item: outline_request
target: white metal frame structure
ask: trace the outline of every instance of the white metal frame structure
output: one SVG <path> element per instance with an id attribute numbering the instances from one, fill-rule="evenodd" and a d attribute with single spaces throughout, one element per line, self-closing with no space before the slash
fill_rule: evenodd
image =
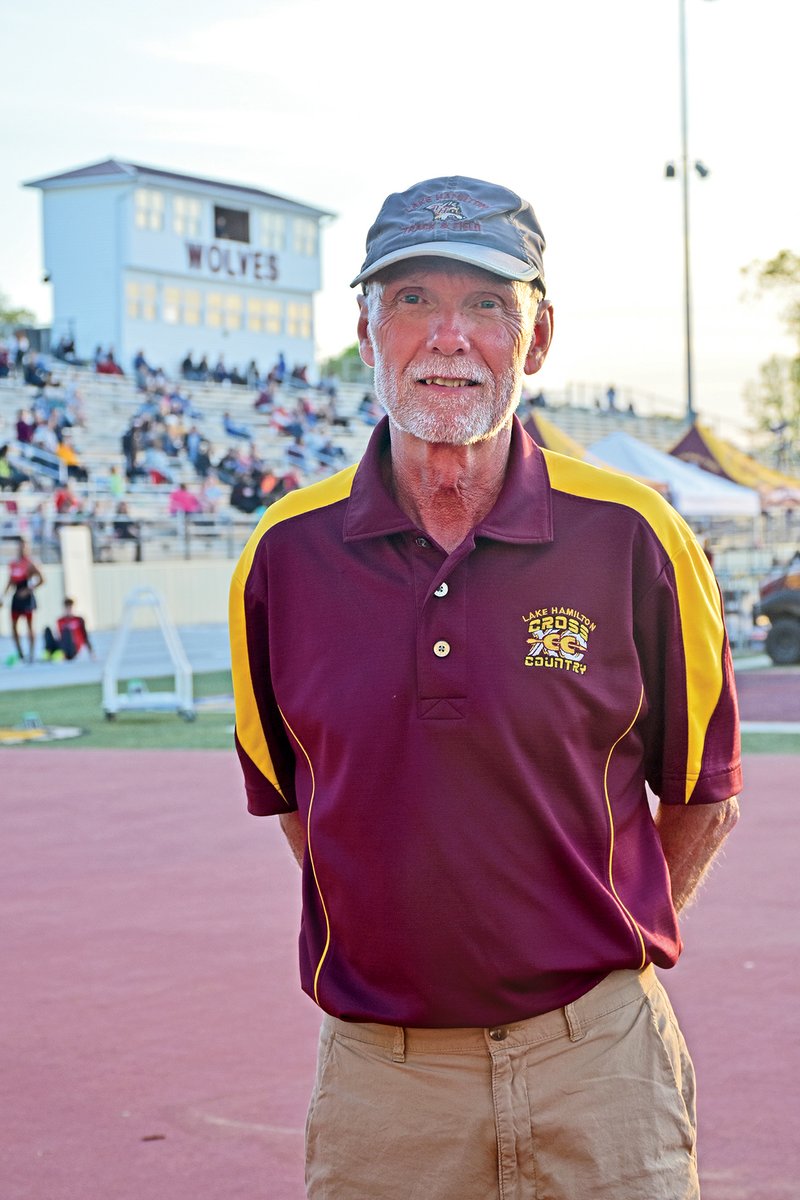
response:
<path id="1" fill-rule="evenodd" d="M 113 719 L 119 711 L 147 711 L 178 712 L 185 720 L 194 720 L 196 716 L 193 697 L 193 674 L 175 626 L 169 617 L 163 597 L 153 588 L 142 586 L 131 590 L 126 598 L 120 623 L 115 635 L 105 664 L 102 686 L 104 711 L 107 719 Z M 174 690 L 170 692 L 153 692 L 145 689 L 121 694 L 118 687 L 121 663 L 136 611 L 142 608 L 154 608 L 173 668 Z"/>

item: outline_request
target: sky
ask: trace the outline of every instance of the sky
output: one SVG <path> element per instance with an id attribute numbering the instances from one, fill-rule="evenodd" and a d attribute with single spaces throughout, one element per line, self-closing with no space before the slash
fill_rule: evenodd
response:
<path id="1" fill-rule="evenodd" d="M 365 234 L 386 194 L 432 176 L 461 174 L 503 183 L 532 201 L 547 238 L 545 268 L 557 324 L 554 344 L 536 386 L 590 402 L 611 386 L 677 416 L 685 407 L 682 183 L 664 178 L 665 163 L 681 160 L 679 0 L 520 0 L 442 5 L 420 0 L 391 5 L 379 0 L 212 0 L 145 0 L 112 6 L 98 0 L 13 6 L 5 0 L 0 28 L 4 50 L 0 94 L 0 204 L 7 235 L 0 245 L 0 290 L 45 322 L 50 318 L 50 290 L 42 281 L 41 194 L 21 183 L 109 157 L 260 187 L 336 213 L 323 232 L 323 286 L 315 305 L 318 353 L 333 355 L 354 341 L 356 303 L 348 285 L 363 260 Z M 766 358 L 790 350 L 776 297 L 758 297 L 741 268 L 798 244 L 800 173 L 796 152 L 796 51 L 800 36 L 800 3 L 789 0 L 686 0 L 689 161 L 701 160 L 711 173 L 703 180 L 690 171 L 690 218 L 696 410 L 718 430 L 742 437 L 748 423 L 742 395 Z"/>

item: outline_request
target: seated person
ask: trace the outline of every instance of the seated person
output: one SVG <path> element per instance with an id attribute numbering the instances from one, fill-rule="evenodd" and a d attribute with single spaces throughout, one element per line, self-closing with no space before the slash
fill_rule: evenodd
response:
<path id="1" fill-rule="evenodd" d="M 113 350 L 110 349 L 105 357 L 96 362 L 96 373 L 121 376 L 125 373 L 120 366 L 115 360 Z"/>
<path id="2" fill-rule="evenodd" d="M 169 515 L 175 515 L 181 513 L 196 513 L 201 511 L 201 505 L 197 496 L 193 493 L 182 483 L 178 484 L 169 497 Z"/>
<path id="3" fill-rule="evenodd" d="M 69 478 L 77 479 L 80 483 L 88 481 L 88 472 L 81 462 L 70 440 L 65 436 L 56 448 L 56 453 L 61 460 L 66 465 Z"/>
<path id="4" fill-rule="evenodd" d="M 232 507 L 246 514 L 252 514 L 262 506 L 264 502 L 260 489 L 261 480 L 257 473 L 240 476 L 234 483 L 231 490 L 229 501 Z"/>
<path id="5" fill-rule="evenodd" d="M 60 516 L 65 517 L 76 516 L 81 512 L 82 506 L 80 498 L 76 495 L 69 482 L 57 487 L 53 493 L 53 502 L 56 512 Z"/>
<path id="6" fill-rule="evenodd" d="M 0 445 L 0 490 L 16 491 L 22 483 L 29 481 L 30 477 L 8 460 L 8 443 Z"/>
<path id="7" fill-rule="evenodd" d="M 223 428 L 225 433 L 229 436 L 252 440 L 252 434 L 248 427 L 237 423 L 233 419 L 229 411 L 225 411 L 223 415 Z"/>
<path id="8" fill-rule="evenodd" d="M 25 409 L 20 409 L 17 414 L 16 429 L 17 440 L 24 444 L 30 444 L 32 440 L 36 427 L 35 422 L 30 418 L 30 414 Z"/>
<path id="9" fill-rule="evenodd" d="M 83 647 L 87 648 L 92 659 L 96 657 L 86 626 L 84 618 L 74 612 L 74 601 L 70 598 L 64 598 L 64 614 L 57 620 L 57 637 L 48 625 L 44 630 L 45 652 L 47 657 L 51 657 L 59 652 L 68 660 L 74 659 Z"/>
<path id="10" fill-rule="evenodd" d="M 118 503 L 116 509 L 112 524 L 113 536 L 115 540 L 135 542 L 135 562 L 141 562 L 141 529 L 139 524 L 131 515 L 127 503 L 123 500 Z"/>
<path id="11" fill-rule="evenodd" d="M 23 365 L 23 376 L 25 384 L 41 389 L 47 386 L 50 378 L 49 373 L 44 370 L 36 360 L 28 355 Z"/>

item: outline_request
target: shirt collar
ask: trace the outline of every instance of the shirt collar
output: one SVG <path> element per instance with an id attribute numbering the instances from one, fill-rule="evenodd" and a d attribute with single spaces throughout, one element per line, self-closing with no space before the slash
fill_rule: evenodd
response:
<path id="1" fill-rule="evenodd" d="M 548 542 L 553 540 L 552 508 L 550 484 L 543 453 L 514 416 L 507 469 L 501 492 L 493 508 L 475 528 L 474 535 L 508 542 Z M 385 481 L 383 465 L 390 453 L 388 417 L 384 417 L 375 428 L 354 476 L 344 522 L 344 541 L 351 541 L 415 530 L 416 526 L 398 505 Z"/>

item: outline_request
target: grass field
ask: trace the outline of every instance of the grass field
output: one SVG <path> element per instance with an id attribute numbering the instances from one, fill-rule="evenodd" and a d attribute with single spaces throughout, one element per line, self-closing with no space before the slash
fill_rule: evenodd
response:
<path id="1" fill-rule="evenodd" d="M 195 721 L 186 721 L 176 713 L 142 712 L 119 712 L 113 720 L 107 720 L 102 707 L 102 689 L 100 683 L 43 689 L 29 689 L 0 694 L 0 748 L 3 744 L 3 730 L 21 725 L 25 714 L 36 713 L 44 726 L 76 726 L 87 731 L 79 737 L 64 740 L 44 741 L 34 738 L 26 744 L 64 748 L 179 749 L 227 749 L 233 747 L 233 711 L 204 710 L 202 698 L 219 696 L 230 697 L 232 688 L 230 673 L 226 671 L 196 674 L 193 681 L 195 701 L 199 702 Z M 173 690 L 174 678 L 147 680 L 147 687 L 150 692 Z"/>
<path id="2" fill-rule="evenodd" d="M 203 698 L 230 697 L 232 688 L 230 672 L 219 671 L 194 675 L 194 696 L 198 704 L 196 721 L 188 722 L 175 713 L 141 712 L 121 712 L 112 720 L 106 720 L 102 706 L 102 691 L 100 683 L 47 689 L 30 689 L 0 694 L 0 749 L 3 744 L 2 730 L 20 726 L 26 713 L 37 713 L 43 725 L 78 726 L 87 732 L 77 738 L 45 742 L 33 738 L 29 744 L 62 748 L 227 749 L 233 746 L 233 712 L 203 708 Z M 800 733 L 748 733 L 742 736 L 744 753 L 800 754 Z M 148 688 L 151 692 L 173 688 L 173 678 L 147 680 Z"/>

